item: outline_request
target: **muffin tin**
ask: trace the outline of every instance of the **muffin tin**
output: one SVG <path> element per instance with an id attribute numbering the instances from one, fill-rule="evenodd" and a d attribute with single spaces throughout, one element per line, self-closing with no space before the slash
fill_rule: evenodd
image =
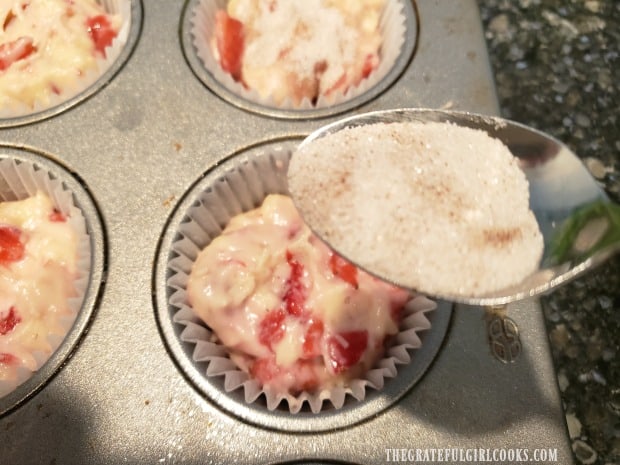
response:
<path id="1" fill-rule="evenodd" d="M 151 0 L 147 2 L 132 1 L 132 32 L 117 71 L 104 77 L 99 90 L 60 112 L 0 129 L 1 155 L 25 157 L 51 169 L 70 186 L 85 209 L 94 234 L 95 259 L 90 296 L 81 320 L 33 386 L 14 399 L 3 399 L 0 426 L 4 439 L 0 459 L 2 463 L 286 463 L 385 463 L 388 450 L 406 448 L 556 448 L 559 464 L 572 461 L 540 306 L 533 300 L 511 306 L 507 311 L 518 326 L 523 354 L 511 365 L 494 360 L 487 341 L 485 309 L 444 304 L 429 317 L 431 329 L 422 333 L 422 348 L 412 352 L 412 364 L 368 399 L 328 413 L 295 415 L 246 405 L 226 392 L 204 385 L 205 378 L 189 360 L 168 312 L 164 262 L 175 226 L 195 194 L 236 154 L 251 155 L 274 143 L 290 147 L 313 130 L 348 113 L 400 107 L 449 107 L 493 114 L 498 108 L 475 2 L 406 2 L 415 16 L 415 45 L 401 70 L 356 104 L 311 115 L 277 115 L 236 104 L 198 78 L 187 51 L 186 11 L 191 3 Z"/>

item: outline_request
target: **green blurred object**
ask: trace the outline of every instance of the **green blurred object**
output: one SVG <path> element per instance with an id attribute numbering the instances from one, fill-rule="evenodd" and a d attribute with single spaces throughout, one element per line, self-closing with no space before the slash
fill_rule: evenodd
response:
<path id="1" fill-rule="evenodd" d="M 551 241 L 548 265 L 555 265 L 563 262 L 587 259 L 591 255 L 603 252 L 613 253 L 620 248 L 620 206 L 612 202 L 606 201 L 601 199 L 584 206 L 573 213 L 560 227 Z"/>

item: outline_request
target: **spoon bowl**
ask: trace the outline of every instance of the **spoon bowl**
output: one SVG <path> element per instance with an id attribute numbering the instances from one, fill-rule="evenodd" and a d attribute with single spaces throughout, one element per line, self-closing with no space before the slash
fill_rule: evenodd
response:
<path id="1" fill-rule="evenodd" d="M 530 208 L 535 216 L 544 239 L 544 250 L 542 259 L 538 270 L 516 285 L 479 296 L 460 294 L 438 295 L 419 289 L 415 291 L 440 299 L 469 305 L 496 306 L 546 293 L 600 264 L 620 249 L 620 207 L 610 201 L 578 157 L 563 143 L 542 132 L 522 124 L 498 117 L 465 112 L 428 109 L 397 109 L 360 114 L 340 120 L 320 128 L 311 134 L 302 142 L 302 146 L 315 140 L 346 128 L 379 123 L 406 122 L 431 122 L 448 123 L 485 131 L 489 136 L 500 140 L 516 158 L 529 183 L 530 195 Z M 382 277 L 372 270 L 366 269 L 372 274 Z M 355 262 L 355 257 L 346 257 Z"/>

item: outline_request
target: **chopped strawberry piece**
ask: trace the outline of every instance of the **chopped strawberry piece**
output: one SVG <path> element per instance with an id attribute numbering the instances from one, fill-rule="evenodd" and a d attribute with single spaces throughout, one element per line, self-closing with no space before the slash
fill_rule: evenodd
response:
<path id="1" fill-rule="evenodd" d="M 10 226 L 0 226 L 0 265 L 6 265 L 12 262 L 18 261 L 22 259 L 24 255 L 24 245 L 21 241 L 21 231 L 19 228 Z"/>
<path id="2" fill-rule="evenodd" d="M 0 72 L 6 69 L 14 63 L 27 57 L 37 50 L 33 43 L 33 39 L 29 37 L 20 37 L 13 41 L 4 43 L 0 45 Z"/>
<path id="3" fill-rule="evenodd" d="M 15 312 L 15 307 L 10 307 L 9 311 L 6 316 L 0 319 L 0 335 L 5 335 L 9 332 L 13 330 L 14 328 L 21 320 L 20 316 Z"/>
<path id="4" fill-rule="evenodd" d="M 55 208 L 49 216 L 49 220 L 52 222 L 65 222 L 66 218 L 64 214 L 60 211 L 56 209 Z"/>
<path id="5" fill-rule="evenodd" d="M 294 386 L 291 386 L 291 392 L 297 392 L 305 390 L 310 391 L 316 389 L 319 385 L 319 380 L 316 374 L 313 363 L 309 361 L 298 360 L 293 368 L 287 368 L 286 373 L 290 370 L 294 370 L 295 376 Z M 275 357 L 255 359 L 250 367 L 250 375 L 262 384 L 267 384 L 271 382 L 279 376 L 286 372 L 276 363 Z"/>
<path id="6" fill-rule="evenodd" d="M 347 81 L 347 74 L 343 73 L 333 85 L 324 92 L 326 96 L 328 96 L 339 89 L 344 90 L 344 87 Z"/>
<path id="7" fill-rule="evenodd" d="M 390 307 L 390 313 L 391 317 L 394 322 L 399 323 L 402 318 L 402 313 L 405 305 L 398 302 L 391 302 Z"/>
<path id="8" fill-rule="evenodd" d="M 357 363 L 361 358 L 367 347 L 368 341 L 368 332 L 365 330 L 357 331 L 343 332 L 330 337 L 328 341 L 328 352 L 331 365 L 335 373 L 341 373 Z"/>
<path id="9" fill-rule="evenodd" d="M 401 321 L 404 308 L 407 303 L 412 297 L 410 293 L 406 290 L 394 287 L 390 295 L 390 314 L 394 322 L 398 323 Z"/>
<path id="10" fill-rule="evenodd" d="M 324 325 L 322 321 L 317 319 L 312 321 L 311 320 L 305 335 L 302 347 L 304 358 L 312 358 L 321 354 L 320 342 L 324 331 Z"/>
<path id="11" fill-rule="evenodd" d="M 379 63 L 379 57 L 375 54 L 367 54 L 362 69 L 362 78 L 367 78 L 374 69 L 376 69 Z"/>
<path id="12" fill-rule="evenodd" d="M 106 56 L 105 51 L 106 47 L 110 46 L 117 34 L 106 15 L 98 15 L 93 17 L 88 18 L 86 22 L 87 31 L 89 34 L 95 46 L 96 51 L 97 51 L 105 57 Z"/>
<path id="13" fill-rule="evenodd" d="M 291 270 L 290 275 L 286 283 L 286 290 L 283 298 L 286 310 L 290 315 L 301 316 L 304 311 L 304 304 L 306 299 L 306 295 L 302 280 L 304 269 L 303 265 L 295 258 L 291 252 L 287 250 L 286 254 L 286 258 Z"/>
<path id="14" fill-rule="evenodd" d="M 250 368 L 250 374 L 259 381 L 264 384 L 268 382 L 273 379 L 280 374 L 280 370 L 279 366 L 275 363 L 275 358 L 271 357 L 272 358 L 266 358 L 256 359 L 252 364 Z"/>
<path id="15" fill-rule="evenodd" d="M 270 348 L 282 339 L 285 331 L 284 322 L 286 315 L 284 311 L 280 309 L 272 310 L 265 315 L 259 324 L 258 335 L 258 339 L 260 343 Z"/>
<path id="16" fill-rule="evenodd" d="M 358 287 L 357 274 L 357 268 L 352 264 L 340 256 L 335 253 L 331 255 L 329 262 L 330 267 L 335 276 L 336 276 L 355 287 L 356 288 Z"/>
<path id="17" fill-rule="evenodd" d="M 0 353 L 0 364 L 10 365 L 11 364 L 16 364 L 17 362 L 17 358 L 11 354 L 7 353 Z"/>
<path id="18" fill-rule="evenodd" d="M 244 25 L 237 19 L 230 17 L 225 11 L 221 10 L 216 13 L 215 32 L 216 45 L 219 56 L 220 64 L 223 70 L 231 74 L 235 79 L 239 80 L 241 76 L 242 61 L 242 57 L 244 49 Z"/>
<path id="19" fill-rule="evenodd" d="M 390 291 L 389 299 L 390 305 L 390 314 L 394 322 L 399 323 L 402 318 L 402 314 L 405 306 L 410 300 L 412 296 L 407 290 L 397 287 L 393 286 Z"/>

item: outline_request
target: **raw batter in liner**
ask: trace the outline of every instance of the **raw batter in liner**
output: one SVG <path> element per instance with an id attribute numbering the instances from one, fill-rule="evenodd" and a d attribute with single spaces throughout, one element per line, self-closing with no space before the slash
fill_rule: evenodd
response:
<path id="1" fill-rule="evenodd" d="M 4 3 L 0 8 L 0 108 L 9 108 L 21 105 L 32 107 L 37 103 L 46 106 L 53 94 L 60 95 L 68 90 L 75 91 L 79 86 L 79 81 L 87 72 L 97 69 L 97 60 L 105 59 L 106 47 L 111 45 L 119 30 L 121 22 L 120 15 L 110 15 L 94 0 L 69 1 L 65 0 L 18 0 Z"/>
<path id="2" fill-rule="evenodd" d="M 48 197 L 41 193 L 24 200 L 0 203 L 0 397 L 14 388 L 14 383 L 38 369 L 53 351 L 51 337 L 63 338 L 66 331 L 62 323 L 63 318 L 71 318 L 74 312 L 69 308 L 68 300 L 76 294 L 74 287 L 77 262 L 77 236 L 63 214 L 56 210 Z"/>
<path id="3" fill-rule="evenodd" d="M 247 87 L 256 90 L 263 97 L 272 97 L 277 105 L 290 98 L 297 106 L 304 98 L 314 103 L 319 95 L 329 97 L 337 91 L 344 92 L 350 87 L 356 86 L 379 65 L 382 40 L 379 23 L 385 0 L 230 0 L 226 10 L 217 12 L 214 37 L 210 38 L 214 55 L 224 70 Z"/>
<path id="4" fill-rule="evenodd" d="M 223 232 L 200 253 L 193 266 L 187 285 L 189 303 L 195 312 L 216 334 L 219 340 L 230 350 L 231 358 L 263 384 L 281 393 L 297 394 L 301 391 L 313 391 L 346 385 L 347 380 L 364 374 L 383 353 L 386 338 L 397 333 L 401 310 L 411 296 L 408 292 L 385 283 L 360 271 L 336 255 L 312 234 L 302 221 L 289 198 L 281 195 L 269 195 L 260 208 L 235 216 Z"/>

